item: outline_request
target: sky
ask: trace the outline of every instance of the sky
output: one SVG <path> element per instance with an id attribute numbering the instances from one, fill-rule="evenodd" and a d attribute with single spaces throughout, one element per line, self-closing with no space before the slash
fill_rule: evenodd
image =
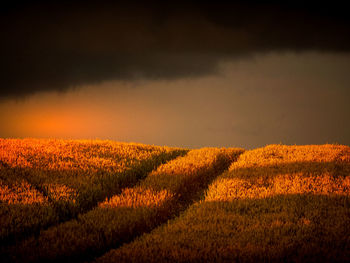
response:
<path id="1" fill-rule="evenodd" d="M 255 148 L 274 143 L 293 144 L 312 144 L 335 143 L 350 145 L 350 45 L 350 20 L 345 7 L 336 2 L 314 5 L 300 2 L 256 1 L 182 1 L 169 1 L 126 4 L 118 1 L 10 1 L 1 5 L 0 20 L 1 33 L 0 54 L 0 138 L 27 138 L 106 139 L 119 141 L 196 148 L 208 146 Z"/>

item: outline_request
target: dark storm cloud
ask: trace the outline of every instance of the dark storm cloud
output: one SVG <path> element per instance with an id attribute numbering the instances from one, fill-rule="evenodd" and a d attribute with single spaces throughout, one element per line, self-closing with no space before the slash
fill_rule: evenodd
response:
<path id="1" fill-rule="evenodd" d="M 35 1 L 22 3 L 3 5 L 1 13 L 1 60 L 0 64 L 1 90 L 0 97 L 23 96 L 41 91 L 63 91 L 75 86 L 97 83 L 108 80 L 130 80 L 138 78 L 157 79 L 167 79 L 198 76 L 215 73 L 219 62 L 225 60 L 252 55 L 256 53 L 275 51 L 315 51 L 346 52 L 350 50 L 350 25 L 345 8 L 334 6 L 262 3 L 229 4 L 225 2 L 212 4 L 200 1 L 179 3 L 174 4 L 150 2 L 146 4 L 112 4 L 100 1 L 96 4 L 92 2 L 53 2 L 49 4 Z"/>

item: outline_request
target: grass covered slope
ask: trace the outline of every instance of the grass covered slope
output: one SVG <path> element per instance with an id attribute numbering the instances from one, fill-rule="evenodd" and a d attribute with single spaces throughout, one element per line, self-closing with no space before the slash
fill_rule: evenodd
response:
<path id="1" fill-rule="evenodd" d="M 119 143 L 110 141 L 72 140 L 16 139 L 0 139 L 0 245 L 8 245 L 50 226 L 69 219 L 89 210 L 108 197 L 121 192 L 123 188 L 133 186 L 159 165 L 180 155 L 184 155 L 188 150 L 173 148 L 127 143 Z"/>
<path id="2" fill-rule="evenodd" d="M 194 204 L 179 217 L 119 248 L 111 251 L 96 260 L 96 262 L 245 262 L 265 261 L 292 262 L 298 261 L 350 262 L 350 147 L 334 145 L 308 146 L 293 146 L 271 145 L 263 148 L 245 152 L 231 166 L 229 170 L 221 175 L 210 185 L 204 200 Z"/>
<path id="3" fill-rule="evenodd" d="M 91 259 L 95 256 L 100 255 L 112 248 L 120 246 L 122 243 L 130 241 L 137 236 L 149 231 L 173 217 L 183 210 L 202 194 L 211 180 L 223 172 L 244 151 L 240 149 L 230 149 L 205 148 L 197 150 L 192 150 L 187 155 L 180 157 L 160 166 L 134 187 L 125 189 L 119 194 L 107 199 L 92 210 L 87 213 L 79 215 L 77 219 L 59 225 L 42 232 L 37 238 L 28 239 L 21 245 L 14 248 L 12 260 L 22 262 L 54 261 L 59 262 L 66 260 L 77 262 Z"/>

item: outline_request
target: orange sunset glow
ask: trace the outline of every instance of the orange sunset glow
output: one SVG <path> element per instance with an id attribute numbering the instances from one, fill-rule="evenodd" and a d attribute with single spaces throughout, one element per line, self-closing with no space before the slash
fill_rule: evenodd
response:
<path id="1" fill-rule="evenodd" d="M 153 144 L 192 147 L 211 146 L 229 146 L 233 143 L 239 146 L 251 148 L 271 143 L 305 144 L 310 143 L 349 143 L 350 126 L 345 119 L 349 111 L 347 84 L 350 80 L 346 69 L 350 67 L 349 55 L 339 55 L 312 53 L 302 55 L 286 53 L 257 56 L 253 61 L 239 61 L 220 65 L 220 74 L 194 78 L 184 78 L 172 81 L 160 80 L 135 81 L 131 83 L 112 81 L 86 86 L 82 86 L 63 93 L 44 93 L 18 100 L 10 99 L 0 102 L 1 137 L 23 138 L 30 137 L 92 139 L 112 139 L 120 141 L 139 142 Z M 325 72 L 333 72 L 335 68 L 340 68 L 331 76 Z M 308 64 L 308 72 L 303 71 Z"/>
<path id="2" fill-rule="evenodd" d="M 58 106 L 51 106 L 46 108 L 45 111 L 29 104 L 19 109 L 12 109 L 14 117 L 4 120 L 4 122 L 9 129 L 13 130 L 14 134 L 20 137 L 27 134 L 28 137 L 62 137 L 73 136 L 71 137 L 79 136 L 79 133 L 83 131 L 87 132 L 89 127 L 93 127 L 93 121 L 99 119 L 99 112 L 91 112 L 84 110 L 77 111 L 75 107 L 70 109 L 65 107 L 65 108 Z M 99 130 L 96 128 L 95 132 Z"/>

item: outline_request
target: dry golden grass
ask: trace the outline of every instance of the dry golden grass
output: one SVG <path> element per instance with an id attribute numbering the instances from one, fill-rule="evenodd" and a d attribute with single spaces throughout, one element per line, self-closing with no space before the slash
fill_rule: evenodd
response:
<path id="1" fill-rule="evenodd" d="M 252 181 L 248 179 L 234 178 L 229 179 L 225 178 L 220 179 L 210 186 L 206 200 L 207 201 L 232 201 L 236 199 L 259 198 L 264 198 L 286 194 L 298 194 L 333 195 L 350 195 L 350 177 L 340 178 L 335 177 L 328 173 L 321 176 L 306 176 L 302 173 L 297 173 L 295 174 L 289 174 L 279 175 L 272 178 L 262 178 Z"/>
<path id="2" fill-rule="evenodd" d="M 265 262 L 317 262 L 349 262 L 350 258 L 350 148 L 346 146 L 331 145 L 313 146 L 293 146 L 272 145 L 243 153 L 231 166 L 229 170 L 221 175 L 209 186 L 205 199 L 196 203 L 179 217 L 132 242 L 110 252 L 99 258 L 96 262 Z"/>
<path id="3" fill-rule="evenodd" d="M 325 145 L 297 146 L 269 145 L 269 146 L 251 151 L 248 151 L 241 155 L 238 161 L 232 164 L 228 172 L 222 175 L 210 186 L 206 200 L 209 201 L 231 201 L 235 199 L 250 198 L 264 198 L 284 194 L 313 194 L 336 195 L 350 195 L 350 151 L 349 147 L 337 145 Z"/>
<path id="4" fill-rule="evenodd" d="M 35 189 L 30 184 L 25 181 L 15 181 L 12 185 L 6 184 L 2 181 L 0 181 L 0 199 L 2 203 L 11 204 L 22 204 L 26 205 L 37 204 L 48 204 L 48 198 Z"/>
<path id="5" fill-rule="evenodd" d="M 154 190 L 141 187 L 137 187 L 124 189 L 120 195 L 116 195 L 106 201 L 99 204 L 99 208 L 113 208 L 128 207 L 132 208 L 143 207 L 155 207 L 163 205 L 167 201 L 175 196 L 166 190 L 158 191 L 160 192 Z"/>
<path id="6" fill-rule="evenodd" d="M 240 156 L 239 161 L 231 165 L 231 169 L 249 167 L 270 167 L 274 165 L 285 164 L 294 164 L 300 162 L 310 163 L 315 162 L 323 162 L 346 161 L 350 161 L 349 150 L 349 146 L 337 145 L 329 145 L 308 145 L 298 146 L 276 145 L 270 145 L 250 151 L 246 151 L 244 155 Z"/>
<path id="7" fill-rule="evenodd" d="M 90 175 L 94 175 L 101 170 L 111 172 L 117 173 L 130 166 L 130 163 L 139 161 L 148 158 L 157 151 L 162 151 L 166 147 L 158 147 L 147 145 L 132 143 L 121 143 L 110 141 L 88 140 L 69 140 L 47 139 L 0 139 L 0 159 L 2 164 L 8 167 L 25 168 L 30 168 L 59 171 L 64 173 L 66 171 L 72 175 L 76 171 L 85 171 L 85 176 Z"/>
<path id="8" fill-rule="evenodd" d="M 0 235 L 2 242 L 0 253 L 2 262 L 60 262 L 65 261 L 80 262 L 92 260 L 98 256 L 97 262 L 287 262 L 350 262 L 350 147 L 338 145 L 317 145 L 297 146 L 271 145 L 254 150 L 206 148 L 190 151 L 182 149 L 105 141 L 27 140 L 0 140 Z"/>

